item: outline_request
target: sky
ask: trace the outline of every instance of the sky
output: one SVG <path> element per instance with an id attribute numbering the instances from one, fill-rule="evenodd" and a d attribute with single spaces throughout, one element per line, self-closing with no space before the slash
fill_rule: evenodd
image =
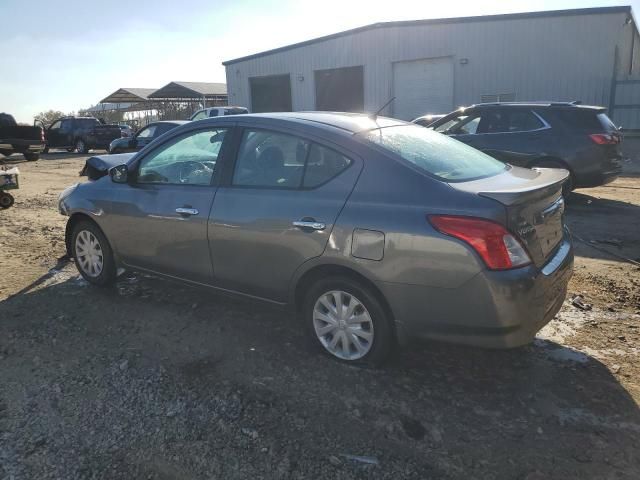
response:
<path id="1" fill-rule="evenodd" d="M 34 114 L 51 109 L 69 112 L 95 104 L 118 88 L 129 87 L 158 88 L 172 81 L 226 82 L 222 61 L 376 22 L 452 17 L 620 5 L 631 5 L 636 13 L 640 11 L 640 0 L 623 1 L 603 0 L 483 0 L 458 0 L 454 2 L 426 0 L 315 0 L 193 0 L 167 1 L 151 0 L 92 2 L 85 0 L 0 0 L 0 56 L 2 67 L 0 74 L 0 110 L 14 115 L 18 121 L 32 123 Z"/>

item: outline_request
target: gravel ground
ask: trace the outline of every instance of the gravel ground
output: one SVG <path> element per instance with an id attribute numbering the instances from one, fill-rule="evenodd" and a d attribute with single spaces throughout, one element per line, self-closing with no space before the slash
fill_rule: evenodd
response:
<path id="1" fill-rule="evenodd" d="M 610 186 L 576 192 L 568 204 L 568 220 L 578 240 L 576 270 L 565 307 L 531 346 L 511 351 L 489 351 L 433 343 L 417 345 L 397 355 L 389 366 L 375 371 L 345 366 L 310 351 L 292 314 L 257 304 L 243 303 L 148 276 L 126 273 L 112 290 L 90 287 L 63 257 L 64 218 L 55 211 L 57 193 L 76 180 L 85 157 L 63 153 L 46 155 L 38 162 L 20 164 L 22 185 L 14 207 L 0 214 L 0 479 L 226 479 L 263 478 L 570 479 L 640 479 L 640 365 L 640 267 L 621 259 L 640 260 L 640 176 L 625 176 Z M 580 309 L 569 299 L 581 294 Z"/>

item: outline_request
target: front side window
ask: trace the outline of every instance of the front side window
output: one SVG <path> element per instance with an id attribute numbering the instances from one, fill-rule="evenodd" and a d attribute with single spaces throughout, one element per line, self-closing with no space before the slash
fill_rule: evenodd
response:
<path id="1" fill-rule="evenodd" d="M 467 181 L 496 175 L 507 169 L 506 165 L 483 153 L 467 145 L 432 130 L 412 125 L 381 128 L 360 133 L 359 136 L 402 158 L 417 168 L 444 181 L 451 182 Z"/>
<path id="2" fill-rule="evenodd" d="M 137 136 L 139 138 L 149 138 L 153 137 L 157 127 L 156 125 L 152 125 L 145 128 L 141 130 Z"/>
<path id="3" fill-rule="evenodd" d="M 207 115 L 206 111 L 203 110 L 198 112 L 192 117 L 192 121 L 199 120 L 203 119 L 207 117 Z"/>
<path id="4" fill-rule="evenodd" d="M 137 183 L 192 185 L 209 185 L 212 180 L 218 156 L 227 133 L 227 129 L 218 128 L 189 133 L 155 150 L 140 162 Z"/>
<path id="5" fill-rule="evenodd" d="M 57 129 L 61 128 L 61 121 L 56 121 L 51 125 L 50 129 Z"/>
<path id="6" fill-rule="evenodd" d="M 480 117 L 476 116 L 462 114 L 453 118 L 434 128 L 434 130 L 441 133 L 461 135 L 462 134 L 475 134 L 477 131 Z"/>
<path id="7" fill-rule="evenodd" d="M 214 117 L 218 116 L 218 110 L 216 109 L 211 109 L 209 112 L 209 117 Z"/>

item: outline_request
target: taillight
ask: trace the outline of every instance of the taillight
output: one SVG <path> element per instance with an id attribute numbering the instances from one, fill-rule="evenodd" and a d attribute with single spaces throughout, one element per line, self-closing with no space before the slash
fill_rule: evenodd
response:
<path id="1" fill-rule="evenodd" d="M 531 259 L 522 245 L 515 237 L 500 224 L 489 220 L 472 217 L 441 215 L 428 215 L 428 219 L 435 229 L 442 233 L 459 239 L 470 245 L 480 256 L 489 269 L 496 270 L 505 270 L 523 266 L 531 263 Z"/>
<path id="2" fill-rule="evenodd" d="M 41 128 L 40 127 L 41 138 L 41 142 L 44 143 L 45 143 L 45 134 L 43 129 Z"/>
<path id="3" fill-rule="evenodd" d="M 611 145 L 620 143 L 620 136 L 613 134 L 590 134 L 589 136 L 594 143 L 601 145 Z"/>

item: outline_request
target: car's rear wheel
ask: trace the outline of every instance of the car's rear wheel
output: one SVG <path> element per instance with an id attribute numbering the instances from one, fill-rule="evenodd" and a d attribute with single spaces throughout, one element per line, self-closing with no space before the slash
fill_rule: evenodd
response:
<path id="1" fill-rule="evenodd" d="M 14 203 L 14 197 L 10 194 L 6 192 L 0 192 L 0 209 L 7 209 L 11 207 Z"/>
<path id="2" fill-rule="evenodd" d="M 76 142 L 76 149 L 77 153 L 84 154 L 88 153 L 88 149 L 86 144 L 83 139 L 78 139 Z"/>
<path id="3" fill-rule="evenodd" d="M 87 221 L 81 221 L 74 227 L 71 244 L 73 253 L 74 261 L 78 270 L 87 281 L 95 285 L 102 286 L 113 284 L 116 279 L 116 266 L 112 250 L 106 238 L 100 228 L 94 223 Z"/>
<path id="4" fill-rule="evenodd" d="M 310 287 L 306 295 L 303 306 L 303 313 L 307 331 L 313 343 L 325 353 L 333 358 L 347 363 L 377 365 L 381 364 L 391 353 L 395 340 L 391 320 L 374 292 L 360 282 L 345 276 L 322 278 Z"/>

